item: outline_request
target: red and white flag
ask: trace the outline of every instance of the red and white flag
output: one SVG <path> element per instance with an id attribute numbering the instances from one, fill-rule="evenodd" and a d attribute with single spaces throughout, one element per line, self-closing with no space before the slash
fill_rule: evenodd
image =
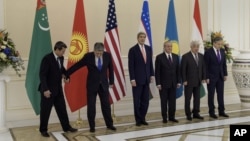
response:
<path id="1" fill-rule="evenodd" d="M 192 21 L 193 19 L 193 22 L 192 26 L 193 24 L 192 30 L 193 28 L 192 33 L 192 40 L 198 41 L 200 42 L 200 46 L 199 51 L 200 53 L 204 54 L 204 49 L 203 40 L 202 27 L 200 15 L 199 5 L 199 1 L 198 0 L 194 0 L 194 10 L 193 17 Z"/>
<path id="2" fill-rule="evenodd" d="M 114 0 L 109 0 L 109 5 L 107 19 L 105 35 L 104 44 L 106 51 L 111 53 L 113 62 L 114 72 L 114 79 L 115 77 L 114 85 L 113 89 L 110 89 L 110 102 L 111 104 L 119 100 L 126 95 L 125 90 L 125 78 L 124 71 L 121 58 L 120 47 L 120 43 L 119 38 L 117 21 L 116 16 L 115 5 Z"/>
<path id="3" fill-rule="evenodd" d="M 193 22 L 192 38 L 191 40 L 195 41 L 199 41 L 200 45 L 199 50 L 200 53 L 204 54 L 204 49 L 202 33 L 202 27 L 200 15 L 199 5 L 199 1 L 197 0 L 194 1 L 194 5 Z M 203 83 L 201 86 L 200 91 L 200 98 L 204 97 L 207 92 L 206 86 L 205 85 L 207 84 Z"/>

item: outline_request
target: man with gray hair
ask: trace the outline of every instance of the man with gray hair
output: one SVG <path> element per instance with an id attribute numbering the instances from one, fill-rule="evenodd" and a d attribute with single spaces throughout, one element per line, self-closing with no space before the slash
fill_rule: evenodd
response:
<path id="1" fill-rule="evenodd" d="M 203 117 L 199 115 L 200 109 L 200 89 L 201 83 L 204 83 L 206 78 L 205 71 L 205 63 L 202 54 L 198 52 L 199 50 L 199 45 L 200 45 L 198 41 L 191 41 L 190 45 L 192 50 L 188 52 L 182 56 L 181 65 L 181 73 L 183 84 L 185 87 L 184 93 L 185 97 L 185 112 L 187 119 L 187 120 L 191 121 L 192 119 L 191 115 L 190 102 L 191 99 L 193 95 L 193 97 L 194 103 L 192 112 L 193 114 L 193 118 L 199 119 L 203 119 Z"/>
<path id="2" fill-rule="evenodd" d="M 114 83 L 114 75 L 112 62 L 112 58 L 110 53 L 104 51 L 104 47 L 103 43 L 99 42 L 97 42 L 94 46 L 94 51 L 92 52 L 86 53 L 84 57 L 78 62 L 72 66 L 68 69 L 67 73 L 68 77 L 70 75 L 82 67 L 87 66 L 88 70 L 87 83 L 87 115 L 90 128 L 90 132 L 95 132 L 95 127 L 96 105 L 96 98 L 97 94 L 99 95 L 101 104 L 101 108 L 102 112 L 107 128 L 108 129 L 112 130 L 116 130 L 117 129 L 113 126 L 113 122 L 111 114 L 111 110 L 109 100 L 109 88 L 112 88 Z M 85 75 L 87 74 L 82 74 Z"/>

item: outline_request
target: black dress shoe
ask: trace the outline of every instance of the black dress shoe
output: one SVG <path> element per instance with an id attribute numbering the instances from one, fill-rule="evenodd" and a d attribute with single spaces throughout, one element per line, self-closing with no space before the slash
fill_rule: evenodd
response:
<path id="1" fill-rule="evenodd" d="M 77 132 L 79 130 L 71 127 L 67 130 L 63 132 Z"/>
<path id="2" fill-rule="evenodd" d="M 164 120 L 161 122 L 166 123 L 168 122 L 167 119 L 162 119 Z"/>
<path id="3" fill-rule="evenodd" d="M 176 118 L 172 118 L 168 120 L 174 122 L 178 123 L 178 120 L 174 119 Z"/>
<path id="4" fill-rule="evenodd" d="M 114 131 L 116 130 L 116 127 L 113 126 L 109 126 L 106 128 Z"/>
<path id="5" fill-rule="evenodd" d="M 46 132 L 41 132 L 41 135 L 44 137 L 50 137 L 50 135 Z"/>
<path id="6" fill-rule="evenodd" d="M 210 117 L 215 119 L 219 118 L 214 114 L 210 114 Z"/>
<path id="7" fill-rule="evenodd" d="M 219 116 L 225 117 L 229 117 L 226 113 L 223 113 L 219 114 Z"/>
<path id="8" fill-rule="evenodd" d="M 203 120 L 204 118 L 202 116 L 198 115 L 194 115 L 193 118 L 196 119 L 194 118 L 199 119 Z"/>
<path id="9" fill-rule="evenodd" d="M 187 116 L 187 118 L 186 119 L 190 121 L 192 121 L 192 117 L 191 116 Z"/>
<path id="10" fill-rule="evenodd" d="M 139 123 L 136 123 L 136 126 L 141 126 L 141 123 L 137 122 Z"/>
<path id="11" fill-rule="evenodd" d="M 147 125 L 149 124 L 145 121 L 141 121 L 141 124 L 146 125 Z"/>
<path id="12" fill-rule="evenodd" d="M 89 131 L 93 133 L 95 132 L 95 128 L 90 128 L 90 130 Z"/>

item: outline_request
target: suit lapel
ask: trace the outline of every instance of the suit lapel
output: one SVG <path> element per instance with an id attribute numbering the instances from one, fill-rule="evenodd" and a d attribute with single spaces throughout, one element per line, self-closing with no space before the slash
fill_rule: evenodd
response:
<path id="1" fill-rule="evenodd" d="M 140 57 L 143 62 L 144 62 L 144 60 L 141 50 L 140 46 L 137 44 L 136 51 L 137 49 L 138 54 L 140 54 Z M 146 54 L 146 58 L 148 56 L 147 53 L 145 46 L 144 44 L 144 46 Z"/>

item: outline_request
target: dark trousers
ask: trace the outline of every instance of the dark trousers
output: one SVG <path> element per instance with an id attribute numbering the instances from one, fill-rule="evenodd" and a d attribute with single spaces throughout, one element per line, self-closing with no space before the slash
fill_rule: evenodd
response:
<path id="1" fill-rule="evenodd" d="M 173 119 L 175 118 L 176 104 L 176 88 L 172 87 L 170 88 L 161 88 L 163 89 L 159 91 L 160 95 L 161 105 L 161 111 L 162 117 L 163 119 L 167 119 L 167 108 L 168 110 L 169 119 Z"/>
<path id="2" fill-rule="evenodd" d="M 200 85 L 198 86 L 193 86 L 195 87 L 189 86 L 185 86 L 185 112 L 187 117 L 190 117 L 191 115 L 191 113 L 190 102 L 193 94 L 193 109 L 192 111 L 193 115 L 198 115 L 200 111 Z"/>
<path id="3" fill-rule="evenodd" d="M 43 94 L 42 92 L 41 95 L 41 101 L 40 105 L 41 109 L 40 114 L 40 126 L 39 131 L 42 132 L 47 132 L 48 128 L 48 124 L 49 118 L 51 111 L 51 110 L 53 106 L 54 105 L 56 112 L 60 121 L 62 127 L 64 131 L 66 131 L 71 127 L 69 123 L 68 113 L 67 115 L 65 100 L 63 94 L 59 94 L 55 96 L 52 95 L 50 98 L 46 98 Z"/>
<path id="4" fill-rule="evenodd" d="M 225 113 L 224 112 L 225 109 L 224 104 L 224 80 L 220 79 L 216 80 L 218 81 L 210 80 L 210 82 L 207 86 L 208 92 L 208 100 L 209 112 L 210 116 L 211 114 L 215 114 L 215 108 L 214 101 L 215 89 L 216 89 L 218 104 L 219 105 L 218 108 L 219 114 Z"/>
<path id="5" fill-rule="evenodd" d="M 136 123 L 140 123 L 141 121 L 145 121 L 145 118 L 148 110 L 149 102 L 149 84 L 144 84 L 146 85 L 137 85 L 136 87 L 132 87 L 133 95 L 134 110 L 134 114 L 136 122 Z"/>
<path id="6" fill-rule="evenodd" d="M 87 115 L 90 129 L 91 128 L 95 128 L 95 124 L 96 108 L 96 100 L 97 94 L 98 92 L 101 104 L 101 108 L 104 119 L 107 127 L 109 126 L 113 126 L 113 120 L 111 115 L 111 111 L 109 99 L 109 91 L 104 91 L 104 88 L 103 90 L 102 85 L 100 85 L 97 91 L 89 91 L 88 89 L 87 98 Z"/>

